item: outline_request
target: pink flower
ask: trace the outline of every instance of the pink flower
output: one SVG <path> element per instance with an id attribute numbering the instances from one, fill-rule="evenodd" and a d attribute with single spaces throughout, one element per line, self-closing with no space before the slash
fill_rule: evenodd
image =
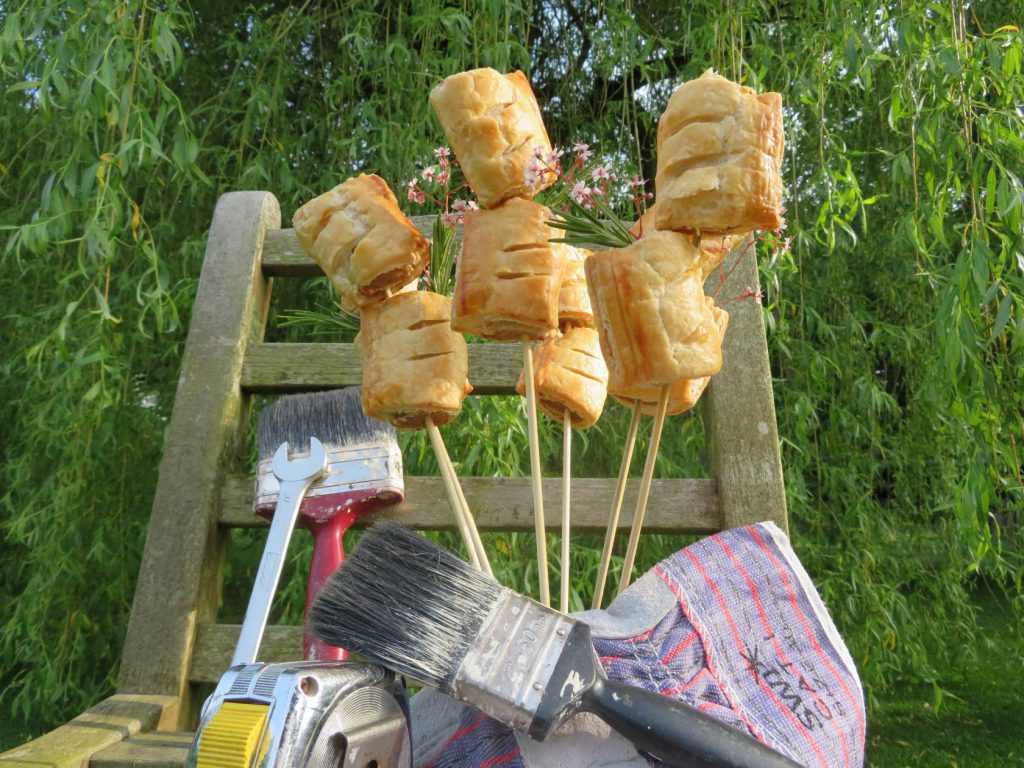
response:
<path id="1" fill-rule="evenodd" d="M 443 224 L 453 230 L 459 222 L 460 218 L 458 215 L 453 212 L 444 212 L 441 217 Z"/>
<path id="2" fill-rule="evenodd" d="M 422 205 L 425 201 L 425 193 L 417 187 L 417 183 L 415 179 L 412 180 L 407 183 L 407 196 L 409 200 L 417 203 Z"/>
<path id="3" fill-rule="evenodd" d="M 477 210 L 478 206 L 476 202 L 462 199 L 457 197 L 452 203 L 452 208 L 456 213 L 463 214 L 468 211 Z"/>
<path id="4" fill-rule="evenodd" d="M 421 171 L 421 176 L 424 181 L 433 181 L 435 178 L 437 173 L 436 169 L 432 166 L 428 166 Z"/>
<path id="5" fill-rule="evenodd" d="M 573 187 L 570 193 L 572 200 L 578 204 L 584 205 L 585 207 L 589 207 L 591 200 L 590 199 L 594 189 L 588 188 L 584 182 L 577 182 Z"/>
<path id="6" fill-rule="evenodd" d="M 610 172 L 607 166 L 597 166 L 592 172 L 592 177 L 594 181 L 610 181 L 614 179 L 614 174 Z"/>
<path id="7" fill-rule="evenodd" d="M 436 147 L 433 151 L 434 156 L 442 160 L 446 160 L 450 155 L 450 148 L 443 146 L 439 146 L 441 147 Z"/>
<path id="8" fill-rule="evenodd" d="M 587 144 L 581 142 L 577 142 L 573 145 L 573 149 L 576 153 L 578 161 L 584 162 L 594 154 Z"/>
<path id="9" fill-rule="evenodd" d="M 437 183 L 443 186 L 447 186 L 449 179 L 450 174 L 446 167 L 445 169 L 437 173 L 436 178 Z"/>
<path id="10" fill-rule="evenodd" d="M 627 184 L 631 189 L 638 190 L 643 189 L 647 182 L 646 180 L 642 178 L 638 175 L 634 175 Z"/>
<path id="11" fill-rule="evenodd" d="M 524 173 L 524 181 L 527 186 L 531 188 L 535 188 L 542 182 L 543 175 L 547 171 L 538 160 L 534 159 L 529 162 Z"/>
<path id="12" fill-rule="evenodd" d="M 543 147 L 538 145 L 533 147 L 532 154 L 533 157 L 538 160 L 543 160 L 547 151 Z"/>

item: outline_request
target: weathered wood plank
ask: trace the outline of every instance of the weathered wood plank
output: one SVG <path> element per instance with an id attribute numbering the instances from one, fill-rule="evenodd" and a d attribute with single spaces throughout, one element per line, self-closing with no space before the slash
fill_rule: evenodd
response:
<path id="1" fill-rule="evenodd" d="M 210 620 L 216 610 L 224 552 L 217 522 L 219 480 L 245 435 L 246 401 L 239 383 L 247 343 L 261 337 L 269 292 L 258 265 L 266 231 L 281 226 L 277 200 L 267 192 L 237 192 L 221 196 L 214 213 L 161 466 L 120 669 L 119 691 L 125 693 L 156 693 L 180 697 L 184 719 L 189 716 L 187 672 L 196 623 Z"/>
<path id="2" fill-rule="evenodd" d="M 106 699 L 67 723 L 29 742 L 0 755 L 0 766 L 6 768 L 84 768 L 93 755 L 139 732 L 172 725 L 177 718 L 178 700 L 171 696 L 117 694 Z"/>
<path id="3" fill-rule="evenodd" d="M 750 299 L 728 304 L 730 319 L 723 345 L 723 366 L 721 372 L 711 379 L 703 413 L 712 474 L 717 478 L 723 528 L 732 528 L 770 519 L 788 531 L 786 501 L 764 321 L 760 303 Z M 705 289 L 709 295 L 717 291 L 720 298 L 738 296 L 747 286 L 759 291 L 759 280 L 755 255 L 752 247 L 723 286 L 718 287 L 719 276 L 712 274 Z"/>
<path id="4" fill-rule="evenodd" d="M 189 676 L 192 683 L 216 683 L 229 666 L 241 629 L 240 625 L 216 624 L 199 625 Z M 277 662 L 302 659 L 302 627 L 293 626 L 271 625 L 266 628 L 259 650 L 259 661 L 264 662 Z"/>
<path id="5" fill-rule="evenodd" d="M 250 345 L 242 369 L 242 386 L 249 391 L 259 393 L 282 393 L 360 385 L 362 378 L 361 362 L 353 344 L 339 343 L 262 343 Z M 470 344 L 469 349 L 469 376 L 474 395 L 513 394 L 521 366 L 521 347 L 517 344 Z"/>
<path id="6" fill-rule="evenodd" d="M 136 735 L 95 755 L 89 763 L 89 768 L 177 768 L 183 765 L 189 749 L 194 738 L 194 733 L 183 731 L 155 731 L 150 733 Z"/>
<path id="7" fill-rule="evenodd" d="M 707 479 L 655 478 L 645 518 L 644 530 L 649 533 L 709 533 L 721 529 L 716 481 Z M 480 529 L 484 531 L 533 531 L 533 502 L 528 478 L 462 477 L 460 481 Z M 402 504 L 365 517 L 362 522 L 368 524 L 379 519 L 393 519 L 423 530 L 454 530 L 454 523 L 441 478 L 408 476 L 406 480 L 406 497 Z M 572 490 L 573 532 L 604 532 L 616 481 L 612 478 L 575 478 Z M 220 524 L 235 527 L 265 526 L 266 522 L 251 513 L 255 482 L 251 476 L 233 475 L 224 480 Z M 544 478 L 544 494 L 552 503 L 545 505 L 546 527 L 553 532 L 560 531 L 561 478 Z M 628 530 L 631 525 L 639 479 L 629 480 L 619 530 Z"/>

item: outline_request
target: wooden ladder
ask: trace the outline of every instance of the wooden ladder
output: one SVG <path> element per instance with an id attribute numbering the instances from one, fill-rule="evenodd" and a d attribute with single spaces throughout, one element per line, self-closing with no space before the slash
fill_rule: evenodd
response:
<path id="1" fill-rule="evenodd" d="M 266 192 L 235 192 L 222 195 L 215 209 L 188 336 L 123 653 L 117 693 L 61 727 L 0 757 L 0 768 L 12 765 L 85 766 L 180 765 L 191 740 L 199 705 L 199 687 L 215 683 L 228 665 L 240 627 L 216 622 L 230 530 L 266 524 L 251 513 L 255 478 L 245 462 L 252 396 L 359 385 L 361 365 L 352 344 L 270 343 L 263 342 L 273 278 L 316 276 L 320 269 L 302 251 L 292 229 L 281 229 L 277 198 Z M 764 323 L 760 307 L 752 301 L 732 304 L 721 373 L 714 378 L 701 404 L 712 477 L 705 479 L 661 478 L 654 482 L 645 523 L 645 532 L 707 533 L 769 519 L 786 529 L 787 516 Z M 533 530 L 532 497 L 528 478 L 465 477 L 464 490 L 482 531 Z M 473 396 L 513 393 L 522 362 L 519 344 L 474 344 L 468 349 Z M 450 529 L 454 523 L 440 477 L 406 477 L 406 502 L 369 518 L 388 516 L 422 529 Z M 573 480 L 573 531 L 604 531 L 615 478 L 582 478 Z M 259 655 L 262 661 L 301 659 L 300 627 L 269 626 Z M 722 290 L 729 296 L 759 285 L 754 257 L 743 258 Z M 636 490 L 633 480 L 624 503 L 620 530 L 629 530 Z M 547 529 L 559 531 L 559 504 L 545 505 Z M 560 499 L 560 478 L 544 480 L 545 498 Z M 415 224 L 429 237 L 433 217 L 417 217 Z"/>

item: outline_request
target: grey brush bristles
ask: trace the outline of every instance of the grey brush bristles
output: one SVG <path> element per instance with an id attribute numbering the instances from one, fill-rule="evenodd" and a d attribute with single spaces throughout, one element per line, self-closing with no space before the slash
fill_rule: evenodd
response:
<path id="1" fill-rule="evenodd" d="M 330 644 L 345 647 L 375 662 L 428 685 L 449 690 L 462 659 L 477 636 L 490 608 L 507 590 L 496 581 L 399 523 L 384 521 L 373 526 L 335 574 L 325 583 L 308 616 L 312 633 Z"/>
<path id="2" fill-rule="evenodd" d="M 292 451 L 308 450 L 310 434 L 315 436 L 327 446 L 366 443 L 377 445 L 397 444 L 397 432 L 392 425 L 366 417 L 361 401 L 361 387 L 351 387 L 345 389 L 284 396 L 263 410 L 258 420 L 257 437 L 260 459 L 270 459 L 282 442 L 288 442 Z"/>

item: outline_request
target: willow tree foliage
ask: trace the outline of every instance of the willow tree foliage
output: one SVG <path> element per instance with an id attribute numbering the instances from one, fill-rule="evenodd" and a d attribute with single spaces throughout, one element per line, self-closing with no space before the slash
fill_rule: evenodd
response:
<path id="1" fill-rule="evenodd" d="M 2 511 L 0 678 L 1 697 L 29 716 L 64 716 L 99 698 L 113 683 L 161 449 L 209 219 L 218 193 L 234 189 L 270 189 L 281 199 L 286 219 L 302 201 L 358 171 L 378 172 L 399 188 L 442 137 L 426 100 L 431 85 L 447 74 L 473 67 L 520 68 L 530 74 L 555 142 L 587 141 L 614 162 L 652 177 L 657 118 L 673 87 L 711 67 L 754 88 L 782 92 L 786 106 L 789 253 L 760 254 L 794 541 L 851 646 L 870 689 L 902 678 L 949 681 L 975 629 L 966 590 L 977 571 L 991 574 L 1020 594 L 1024 369 L 1024 169 L 1021 3 L 845 2 L 638 2 L 375 0 L 300 3 L 124 0 L 0 3 L 0 328 L 0 503 Z M 452 447 L 470 474 L 522 472 L 524 442 L 514 400 L 486 406 L 471 398 Z M 606 425 L 584 447 L 579 465 L 589 474 L 613 473 L 622 418 L 611 408 Z M 700 432 L 687 418 L 665 444 L 660 472 L 699 471 Z M 423 445 L 408 444 L 411 464 L 429 464 Z M 330 302 L 322 282 L 303 295 Z"/>

